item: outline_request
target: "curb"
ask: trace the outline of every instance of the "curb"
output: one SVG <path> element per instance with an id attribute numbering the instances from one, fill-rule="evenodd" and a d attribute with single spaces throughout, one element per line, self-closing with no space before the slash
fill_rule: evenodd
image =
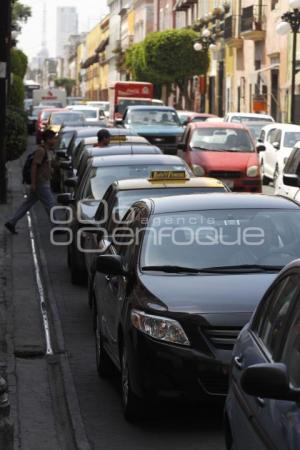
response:
<path id="1" fill-rule="evenodd" d="M 45 254 L 41 244 L 41 239 L 40 234 L 37 228 L 37 221 L 36 216 L 33 212 L 32 216 L 34 224 L 34 231 L 38 244 L 38 254 L 40 262 L 42 276 L 45 282 L 47 298 L 49 299 L 48 305 L 51 313 L 55 336 L 55 346 L 57 347 L 55 353 L 59 353 L 59 358 L 64 388 L 64 394 L 77 450 L 92 450 L 92 449 L 87 436 L 82 418 L 77 394 L 72 373 L 70 367 L 69 359 L 65 350 L 65 342 L 55 296 L 51 284 Z"/>

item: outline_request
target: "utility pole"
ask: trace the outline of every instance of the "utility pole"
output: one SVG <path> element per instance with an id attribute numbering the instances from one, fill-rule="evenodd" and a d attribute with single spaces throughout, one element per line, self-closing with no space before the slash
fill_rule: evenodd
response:
<path id="1" fill-rule="evenodd" d="M 7 188 L 6 165 L 5 131 L 6 108 L 7 102 L 8 83 L 10 82 L 9 66 L 10 48 L 11 20 L 11 0 L 1 0 L 0 3 L 0 203 L 6 203 L 7 199 Z"/>

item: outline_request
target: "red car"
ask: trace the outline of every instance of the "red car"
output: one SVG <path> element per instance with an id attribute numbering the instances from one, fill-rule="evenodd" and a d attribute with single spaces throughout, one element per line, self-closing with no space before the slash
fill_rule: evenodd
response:
<path id="1" fill-rule="evenodd" d="M 40 144 L 42 140 L 42 134 L 46 127 L 49 118 L 52 112 L 59 111 L 62 109 L 54 108 L 46 108 L 44 109 L 43 109 L 39 112 L 38 117 L 36 124 L 36 144 Z"/>
<path id="2" fill-rule="evenodd" d="M 209 118 L 215 118 L 219 117 L 213 114 L 205 113 L 204 113 L 182 110 L 177 110 L 177 113 L 179 117 L 181 124 L 184 126 L 192 122 L 203 122 L 207 120 Z"/>
<path id="3" fill-rule="evenodd" d="M 179 155 L 190 165 L 196 176 L 206 176 L 218 178 L 224 182 L 232 191 L 245 192 L 261 192 L 262 189 L 258 156 L 253 138 L 248 129 L 242 124 L 224 122 L 203 122 L 201 123 L 190 123 L 187 127 L 184 134 L 182 143 L 178 145 Z"/>

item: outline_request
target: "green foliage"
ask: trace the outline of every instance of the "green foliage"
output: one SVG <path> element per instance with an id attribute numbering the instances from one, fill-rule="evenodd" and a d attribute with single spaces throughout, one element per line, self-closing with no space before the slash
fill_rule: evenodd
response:
<path id="1" fill-rule="evenodd" d="M 76 80 L 67 78 L 61 78 L 55 80 L 55 86 L 58 87 L 64 87 L 66 91 L 67 96 L 71 96 L 73 87 L 76 85 Z"/>
<path id="2" fill-rule="evenodd" d="M 125 64 L 133 79 L 139 81 L 150 81 L 154 83 L 177 83 L 190 78 L 195 75 L 199 75 L 206 72 L 208 67 L 209 62 L 207 52 L 195 52 L 193 46 L 198 37 L 198 33 L 190 29 L 176 29 L 160 32 L 150 33 L 143 42 L 133 46 L 126 52 Z"/>
<path id="3" fill-rule="evenodd" d="M 27 124 L 26 115 L 23 111 L 9 105 L 6 112 L 6 122 L 5 126 L 6 134 L 6 140 L 7 162 L 18 158 L 22 155 L 26 148 L 27 128 Z"/>
<path id="4" fill-rule="evenodd" d="M 28 61 L 27 57 L 21 50 L 16 48 L 12 48 L 11 51 L 11 72 L 16 75 L 22 79 L 24 78 L 27 70 Z"/>
<path id="5" fill-rule="evenodd" d="M 13 75 L 13 81 L 10 87 L 9 98 L 9 104 L 17 108 L 23 109 L 24 107 L 24 99 L 25 93 L 24 88 L 23 79 L 16 75 Z"/>
<path id="6" fill-rule="evenodd" d="M 31 9 L 29 6 L 25 5 L 18 0 L 12 0 L 12 28 L 18 31 L 22 30 L 21 29 L 20 23 L 26 23 L 29 17 L 31 17 Z"/>

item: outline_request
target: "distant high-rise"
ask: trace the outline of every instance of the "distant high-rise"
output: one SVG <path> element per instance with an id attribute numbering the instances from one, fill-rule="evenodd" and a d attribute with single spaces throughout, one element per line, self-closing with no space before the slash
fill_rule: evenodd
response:
<path id="1" fill-rule="evenodd" d="M 57 40 L 56 51 L 56 57 L 64 57 L 64 49 L 68 42 L 70 36 L 78 33 L 78 16 L 77 11 L 75 7 L 57 7 L 57 29 L 56 36 Z"/>

